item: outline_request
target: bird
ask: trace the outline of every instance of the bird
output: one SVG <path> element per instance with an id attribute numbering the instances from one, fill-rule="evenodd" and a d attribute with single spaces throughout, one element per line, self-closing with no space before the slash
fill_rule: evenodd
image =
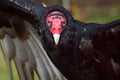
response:
<path id="1" fill-rule="evenodd" d="M 119 80 L 120 78 L 120 65 L 119 61 L 120 57 L 119 52 L 120 54 L 120 19 L 116 20 L 106 23 L 102 24 L 98 23 L 87 23 L 76 20 L 73 18 L 69 11 L 68 11 L 63 7 L 56 5 L 48 8 L 44 15 L 41 19 L 40 25 L 38 31 L 39 35 L 41 36 L 41 40 L 43 47 L 52 61 L 65 77 L 69 80 Z"/>
<path id="2" fill-rule="evenodd" d="M 53 63 L 65 77 L 69 80 L 120 80 L 120 65 L 119 61 L 120 57 L 119 52 L 120 54 L 120 19 L 110 22 L 102 24 L 96 23 L 88 23 L 79 21 L 73 18 L 70 12 L 63 7 L 59 5 L 55 5 L 47 7 L 42 7 L 42 6 L 35 3 L 31 2 L 28 0 L 14 0 L 16 1 L 10 0 L 3 0 L 5 1 L 0 1 L 0 11 L 3 13 L 0 15 L 6 15 L 6 16 L 1 16 L 3 20 L 1 20 L 2 24 L 0 24 L 1 25 L 3 26 L 7 15 L 11 18 L 6 20 L 10 20 L 9 23 L 6 23 L 6 26 L 11 24 L 14 26 L 14 30 L 17 31 L 18 38 L 22 40 L 26 39 L 26 34 L 27 36 L 26 30 L 23 34 L 21 27 L 19 27 L 20 29 L 16 29 L 15 26 L 25 26 L 23 24 L 23 19 L 34 25 L 34 27 L 37 31 L 37 36 L 32 42 L 32 40 L 28 42 L 29 44 L 33 42 L 29 47 L 33 46 L 35 47 L 31 49 L 35 51 L 36 51 L 36 47 L 34 46 L 34 41 L 37 37 L 37 42 L 36 46 L 38 43 L 42 52 L 46 55 L 47 59 L 50 59 Z M 16 40 L 13 47 L 17 46 L 18 44 L 17 40 Z M 43 72 L 45 71 L 44 66 L 37 68 L 38 69 L 42 68 Z M 22 51 L 26 48 L 21 47 L 24 49 L 17 48 Z M 28 30 L 32 28 L 29 26 L 28 28 L 24 29 L 24 30 L 28 29 Z M 14 37 L 14 33 L 10 35 L 8 36 Z M 41 61 L 39 59 L 38 63 L 42 65 Z M 20 21 L 20 25 L 16 24 L 18 20 L 19 23 Z M 26 49 L 26 52 L 21 53 L 26 53 L 30 49 Z M 20 47 L 24 45 L 20 42 L 19 45 L 22 44 Z M 41 79 L 45 80 L 44 79 L 46 75 L 42 75 L 45 76 Z M 50 80 L 50 78 L 46 78 L 46 80 Z M 37 56 L 33 58 L 37 59 Z M 10 9 L 9 14 L 8 13 L 8 9 L 9 11 Z M 29 72 L 25 74 L 28 75 Z M 11 28 L 9 27 L 4 27 L 7 28 Z M 26 57 L 23 59 L 26 60 Z M 31 31 L 31 35 L 33 34 Z M 45 58 L 43 61 L 46 60 Z M 39 52 L 34 52 L 37 53 Z"/>

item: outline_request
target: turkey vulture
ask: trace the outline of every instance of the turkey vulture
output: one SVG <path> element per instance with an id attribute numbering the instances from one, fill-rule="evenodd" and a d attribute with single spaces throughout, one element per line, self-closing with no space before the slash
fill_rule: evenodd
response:
<path id="1" fill-rule="evenodd" d="M 3 0 L 5 1 L 0 0 L 0 4 L 1 26 L 7 26 L 5 27 L 1 27 L 3 33 L 7 33 L 7 35 L 2 35 L 1 38 L 5 38 L 2 41 L 8 40 L 12 41 L 13 46 L 11 46 L 9 50 L 14 50 L 10 52 L 12 56 L 15 50 L 12 48 L 17 46 L 16 50 L 20 51 L 18 50 L 24 51 L 20 54 L 19 52 L 14 56 L 18 56 L 18 59 L 14 58 L 16 63 L 21 63 L 21 65 L 26 67 L 22 69 L 25 73 L 21 76 L 29 76 L 33 74 L 28 72 L 30 68 L 35 68 L 40 75 L 41 76 L 42 74 L 42 79 L 50 80 L 51 76 L 52 76 L 53 79 L 53 75 L 48 76 L 50 74 L 51 66 L 52 68 L 53 72 L 55 72 L 53 66 L 52 67 L 51 65 L 51 61 L 49 65 L 49 62 L 44 62 L 44 60 L 49 59 L 45 53 L 46 52 L 52 61 L 55 65 L 62 73 L 68 80 L 120 80 L 120 35 L 120 20 L 116 20 L 108 23 L 103 24 L 93 23 L 86 23 L 76 20 L 71 16 L 70 12 L 61 6 L 57 5 L 52 6 L 48 7 L 44 7 L 35 3 L 33 3 L 28 0 Z M 24 24 L 23 20 L 26 20 L 34 26 L 33 28 L 25 22 L 27 24 L 27 28 L 26 29 Z M 42 57 L 38 58 L 39 56 L 35 53 L 39 53 L 39 51 L 42 51 L 45 55 L 41 54 L 41 56 Z M 16 60 L 19 59 L 19 55 L 23 55 L 24 55 L 23 59 L 22 58 L 20 62 Z M 37 29 L 38 35 L 32 33 L 33 29 Z M 32 62 L 37 64 L 30 66 L 29 65 L 31 64 L 31 60 L 36 60 Z M 29 53 L 31 54 L 29 58 L 26 59 L 25 55 L 26 55 L 30 54 Z M 57 71 L 56 73 L 57 77 L 61 78 L 60 77 L 60 75 Z M 11 29 L 14 33 L 10 34 L 8 33 Z M 33 51 L 35 57 L 31 56 Z M 40 58 L 43 58 L 46 58 L 41 61 Z M 22 63 L 24 59 L 26 63 Z M 17 39 L 19 39 L 23 42 L 18 42 L 20 41 Z M 12 58 L 10 56 L 8 60 Z M 31 78 L 25 78 L 28 79 L 33 79 Z M 43 61 L 45 64 L 41 63 Z M 28 47 L 23 47 L 23 46 L 27 46 Z M 19 29 L 17 28 L 15 27 L 19 27 Z M 14 36 L 18 36 L 17 38 Z M 4 50 L 4 46 L 3 44 L 3 48 Z M 35 59 L 31 59 L 31 57 L 33 58 Z M 19 69 L 17 70 L 21 72 Z M 46 76 L 48 77 L 46 78 L 44 77 Z M 7 36 L 7 39 L 6 38 L 5 36 Z M 37 42 L 33 41 L 36 40 Z M 42 72 L 44 73 L 39 73 Z"/>

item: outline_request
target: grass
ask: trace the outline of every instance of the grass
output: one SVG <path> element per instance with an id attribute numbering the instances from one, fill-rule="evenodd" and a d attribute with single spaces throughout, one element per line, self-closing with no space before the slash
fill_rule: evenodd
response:
<path id="1" fill-rule="evenodd" d="M 0 80 L 10 80 L 10 78 L 7 66 L 2 52 L 1 47 L 0 48 Z M 15 66 L 13 62 L 10 63 L 12 63 L 13 73 L 14 80 L 19 80 L 18 77 Z"/>
<path id="2" fill-rule="evenodd" d="M 0 50 L 0 80 L 9 80 L 9 75 L 6 63 L 4 59 L 3 54 L 1 50 L 1 47 Z"/>
<path id="3" fill-rule="evenodd" d="M 120 19 L 120 6 L 118 5 L 114 5 L 110 7 L 108 11 L 107 9 L 107 7 L 104 11 L 103 8 L 95 8 L 97 9 L 93 11 L 86 17 L 85 17 L 84 21 L 88 22 L 92 22 L 103 23 L 109 22 L 115 20 Z"/>

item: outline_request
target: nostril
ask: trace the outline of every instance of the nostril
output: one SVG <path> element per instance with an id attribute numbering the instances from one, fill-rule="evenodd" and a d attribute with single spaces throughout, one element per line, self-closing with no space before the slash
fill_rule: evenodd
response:
<path id="1" fill-rule="evenodd" d="M 56 30 L 56 28 L 53 28 L 53 30 Z"/>
<path id="2" fill-rule="evenodd" d="M 52 31 L 55 31 L 57 29 L 54 27 L 53 26 Z"/>
<path id="3" fill-rule="evenodd" d="M 58 28 L 58 31 L 61 31 L 61 28 Z"/>
<path id="4" fill-rule="evenodd" d="M 53 34 L 58 33 L 56 34 L 60 34 L 62 30 L 62 28 L 58 27 L 52 27 L 50 30 Z"/>

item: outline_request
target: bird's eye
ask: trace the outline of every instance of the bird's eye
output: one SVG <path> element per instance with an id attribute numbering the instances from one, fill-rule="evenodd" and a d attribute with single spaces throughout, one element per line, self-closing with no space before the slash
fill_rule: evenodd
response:
<path id="1" fill-rule="evenodd" d="M 48 21 L 47 25 L 49 29 L 52 25 L 52 22 Z"/>
<path id="2" fill-rule="evenodd" d="M 62 27 L 63 29 L 66 25 L 66 22 L 62 22 Z"/>

